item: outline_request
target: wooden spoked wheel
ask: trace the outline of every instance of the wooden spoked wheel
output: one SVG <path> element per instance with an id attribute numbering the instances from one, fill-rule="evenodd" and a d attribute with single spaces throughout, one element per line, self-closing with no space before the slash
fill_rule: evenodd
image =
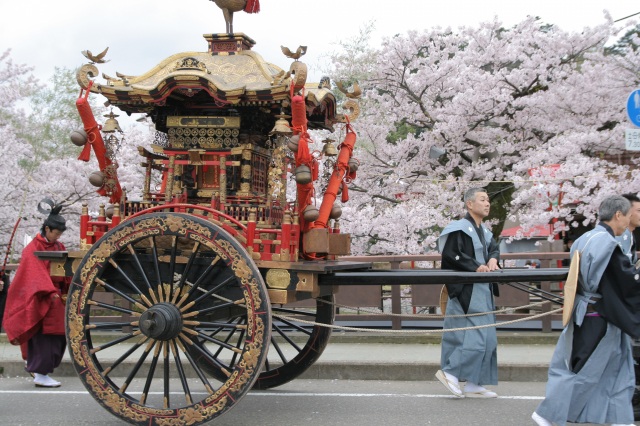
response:
<path id="1" fill-rule="evenodd" d="M 130 423 L 142 425 L 198 425 L 212 420 L 232 408 L 254 384 L 266 359 L 271 331 L 271 310 L 265 285 L 257 268 L 244 248 L 231 236 L 213 223 L 192 215 L 162 212 L 143 215 L 121 223 L 93 245 L 80 264 L 74 276 L 67 303 L 67 337 L 71 358 L 83 384 L 97 401 L 113 414 Z M 231 344 L 216 337 L 218 332 L 232 332 L 240 337 Z M 211 374 L 193 357 L 197 355 L 217 367 L 216 374 Z"/>
<path id="2" fill-rule="evenodd" d="M 304 308 L 287 305 L 272 305 L 271 309 L 273 314 L 271 336 L 268 355 L 262 370 L 254 385 L 255 389 L 266 389 L 276 387 L 291 381 L 306 371 L 321 355 L 328 343 L 331 335 L 331 328 L 316 325 L 312 327 L 305 322 L 314 322 L 332 325 L 335 315 L 335 311 L 333 303 L 333 294 L 315 299 L 313 306 Z M 212 375 L 220 377 L 222 373 L 219 368 L 217 363 L 211 362 L 219 355 L 215 353 L 210 353 L 206 356 L 194 350 L 192 355 L 203 369 Z M 214 330 L 208 337 L 218 339 L 235 346 L 245 337 L 242 328 L 223 330 Z M 234 319 L 237 324 L 241 325 L 246 323 L 246 317 L 240 316 Z M 279 314 L 288 318 L 278 318 Z M 304 324 L 296 320 L 304 320 Z M 207 340 L 200 340 L 202 344 Z"/>

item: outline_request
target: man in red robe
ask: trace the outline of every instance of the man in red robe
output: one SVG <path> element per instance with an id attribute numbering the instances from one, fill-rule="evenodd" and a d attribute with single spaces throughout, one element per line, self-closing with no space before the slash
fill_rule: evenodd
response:
<path id="1" fill-rule="evenodd" d="M 53 207 L 42 227 L 41 232 L 24 248 L 19 266 L 9 288 L 3 320 L 3 325 L 10 343 L 21 346 L 23 355 L 27 362 L 26 370 L 34 375 L 34 385 L 41 387 L 59 387 L 61 383 L 48 376 L 60 363 L 66 347 L 64 322 L 65 308 L 62 295 L 67 293 L 71 278 L 51 277 L 49 273 L 49 261 L 40 260 L 33 253 L 37 251 L 65 251 L 64 245 L 58 240 L 66 228 L 65 219 L 59 214 L 61 206 Z"/>

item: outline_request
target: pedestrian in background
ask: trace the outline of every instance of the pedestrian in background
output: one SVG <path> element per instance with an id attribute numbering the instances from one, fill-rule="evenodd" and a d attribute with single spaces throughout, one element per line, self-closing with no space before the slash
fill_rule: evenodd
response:
<path id="1" fill-rule="evenodd" d="M 61 298 L 68 290 L 71 279 L 62 277 L 51 277 L 49 271 L 49 261 L 38 259 L 33 252 L 40 251 L 64 251 L 65 247 L 59 240 L 66 228 L 66 220 L 59 214 L 62 206 L 54 206 L 42 226 L 41 232 L 24 248 L 18 268 L 9 288 L 3 322 L 7 336 L 11 344 L 20 345 L 27 362 L 26 370 L 34 375 L 34 384 L 39 387 L 59 387 L 60 383 L 49 376 L 60 363 L 66 347 L 65 336 L 65 306 Z"/>
<path id="2" fill-rule="evenodd" d="M 631 203 L 623 196 L 609 196 L 599 206 L 599 225 L 576 240 L 571 248 L 571 258 L 580 253 L 578 287 L 571 320 L 562 331 L 550 364 L 545 398 L 532 415 L 532 419 L 540 426 L 564 425 L 568 422 L 601 424 L 610 423 L 615 426 L 633 426 L 632 396 L 635 388 L 635 377 L 630 336 L 637 337 L 640 330 L 640 271 L 633 266 L 616 239 L 628 228 L 631 214 Z"/>
<path id="3" fill-rule="evenodd" d="M 630 258 L 631 263 L 635 264 L 638 260 L 637 255 L 637 248 L 633 232 L 636 228 L 640 226 L 640 198 L 634 194 L 623 194 L 622 196 L 628 200 L 631 204 L 631 212 L 629 225 L 622 235 L 616 237 L 620 244 L 624 254 Z"/>
<path id="4" fill-rule="evenodd" d="M 497 335 L 494 327 L 442 333 L 441 369 L 435 374 L 439 381 L 456 397 L 496 398 L 498 394 L 483 387 L 485 385 L 497 385 Z M 467 213 L 463 219 L 450 223 L 442 232 L 438 241 L 438 247 L 442 254 L 442 269 L 475 272 L 489 272 L 499 269 L 499 247 L 492 235 L 491 231 L 482 224 L 482 220 L 488 216 L 490 211 L 490 201 L 487 192 L 482 188 L 472 188 L 465 192 L 464 201 Z M 497 295 L 497 286 L 483 282 L 479 275 L 479 283 L 469 284 L 447 284 L 448 300 L 444 322 L 444 330 L 448 329 L 491 324 L 495 324 L 495 314 L 489 313 L 484 315 L 465 317 L 452 317 L 495 311 L 493 295 Z M 466 382 L 463 390 L 459 382 Z"/>

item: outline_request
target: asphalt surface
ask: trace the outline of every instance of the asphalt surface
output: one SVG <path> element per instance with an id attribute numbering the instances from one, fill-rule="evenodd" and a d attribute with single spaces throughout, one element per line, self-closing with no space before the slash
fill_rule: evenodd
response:
<path id="1" fill-rule="evenodd" d="M 547 368 L 559 333 L 499 331 L 498 365 L 500 384 L 488 387 L 498 393 L 499 398 L 487 400 L 453 398 L 434 377 L 439 365 L 440 352 L 439 335 L 400 335 L 396 334 L 335 332 L 320 359 L 306 372 L 291 382 L 270 390 L 251 390 L 229 411 L 208 424 L 219 426 L 254 424 L 264 426 L 290 426 L 307 424 L 364 426 L 391 425 L 458 425 L 462 426 L 485 425 L 497 426 L 534 425 L 530 416 L 544 396 Z M 51 376 L 62 382 L 62 387 L 54 389 L 36 388 L 25 371 L 18 347 L 8 344 L 4 335 L 0 336 L 0 424 L 25 426 L 40 425 L 55 426 L 98 425 L 111 426 L 127 424 L 112 415 L 91 397 L 75 374 L 67 353 L 62 364 Z M 177 382 L 170 388 L 179 389 Z"/>
<path id="2" fill-rule="evenodd" d="M 330 426 L 453 426 L 535 426 L 530 416 L 544 396 L 544 383 L 504 382 L 491 388 L 500 394 L 497 399 L 457 399 L 446 393 L 440 383 L 432 380 L 418 381 L 390 381 L 310 380 L 298 379 L 275 389 L 264 391 L 250 391 L 228 412 L 208 423 L 213 426 L 236 426 L 240 425 L 285 426 L 315 425 Z M 55 389 L 36 389 L 26 377 L 0 379 L 0 424 L 16 426 L 122 426 L 126 424 L 102 408 L 85 390 L 78 378 L 64 378 L 62 387 Z"/>

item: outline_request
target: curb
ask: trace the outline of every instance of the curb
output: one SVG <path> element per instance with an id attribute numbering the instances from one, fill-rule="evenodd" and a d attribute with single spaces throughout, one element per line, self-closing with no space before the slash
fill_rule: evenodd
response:
<path id="1" fill-rule="evenodd" d="M 395 381 L 435 381 L 435 374 L 440 367 L 437 363 L 404 363 L 352 362 L 348 361 L 342 362 L 327 362 L 318 361 L 296 379 L 319 380 L 372 380 Z M 513 364 L 511 365 L 499 365 L 498 370 L 499 381 L 532 382 L 547 382 L 548 365 Z M 24 363 L 20 361 L 0 362 L 0 377 L 28 377 L 28 373 L 24 369 Z M 53 374 L 54 377 L 77 377 L 77 374 L 70 361 L 63 361 Z M 198 378 L 194 373 L 187 373 L 188 378 Z"/>

